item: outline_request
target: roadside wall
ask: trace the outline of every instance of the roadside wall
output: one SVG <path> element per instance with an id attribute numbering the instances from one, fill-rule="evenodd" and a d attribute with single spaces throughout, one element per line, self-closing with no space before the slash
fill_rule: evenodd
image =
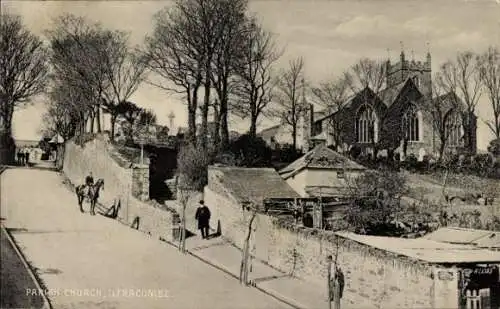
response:
<path id="1" fill-rule="evenodd" d="M 135 165 L 128 162 L 115 151 L 105 135 L 101 135 L 81 146 L 69 141 L 65 145 L 63 172 L 70 182 L 75 186 L 83 183 L 85 177 L 92 171 L 95 180 L 101 178 L 105 181 L 104 188 L 100 191 L 99 203 L 108 209 L 113 205 L 120 203 L 121 207 L 117 219 L 129 225 L 138 220 L 138 229 L 161 238 L 168 240 L 173 240 L 173 231 L 176 213 L 174 209 L 161 205 L 154 201 L 149 200 L 149 167 L 145 165 Z M 88 203 L 84 202 L 84 210 L 88 209 Z"/>
<path id="2" fill-rule="evenodd" d="M 359 308 L 433 308 L 435 303 L 444 303 L 439 300 L 440 295 L 450 295 L 453 291 L 454 285 L 441 285 L 437 292 L 432 273 L 436 270 L 432 266 L 362 244 L 327 231 L 322 231 L 306 228 L 298 228 L 287 222 L 264 214 L 258 214 L 256 220 L 256 230 L 252 238 L 255 248 L 254 254 L 257 258 L 286 273 L 295 275 L 321 287 L 325 287 L 325 297 L 326 293 L 327 263 L 325 258 L 338 252 L 338 261 L 345 275 L 346 283 L 344 300 Z M 204 191 L 204 199 L 212 212 L 212 225 L 220 219 L 223 236 L 241 248 L 248 228 L 248 219 L 250 215 L 224 187 L 221 183 L 217 184 L 211 181 Z"/>

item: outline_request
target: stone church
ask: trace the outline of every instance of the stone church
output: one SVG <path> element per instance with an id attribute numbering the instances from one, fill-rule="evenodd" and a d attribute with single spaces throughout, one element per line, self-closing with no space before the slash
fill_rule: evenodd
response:
<path id="1" fill-rule="evenodd" d="M 473 114 L 471 118 L 473 136 L 469 142 L 465 137 L 462 120 L 468 119 L 465 113 L 464 104 L 448 104 L 452 94 L 437 97 L 433 97 L 432 84 L 431 56 L 428 52 L 425 61 L 407 60 L 403 51 L 398 62 L 393 64 L 389 59 L 386 63 L 386 75 L 385 88 L 376 93 L 368 87 L 351 96 L 339 109 L 331 113 L 324 113 L 322 117 L 318 117 L 312 106 L 304 126 L 305 150 L 319 143 L 325 143 L 329 146 L 336 145 L 338 151 L 346 151 L 356 145 L 365 154 L 375 152 L 379 155 L 399 153 L 401 158 L 412 154 L 421 160 L 426 155 L 438 155 L 440 147 L 440 140 L 429 106 L 430 101 L 443 107 L 442 119 L 446 119 L 446 129 L 449 136 L 444 148 L 444 154 L 454 153 L 461 150 L 468 144 L 471 149 L 476 149 L 476 118 Z"/>

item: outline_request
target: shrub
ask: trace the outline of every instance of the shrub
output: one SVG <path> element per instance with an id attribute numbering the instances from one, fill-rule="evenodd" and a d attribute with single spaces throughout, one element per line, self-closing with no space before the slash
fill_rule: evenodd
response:
<path id="1" fill-rule="evenodd" d="M 496 156 L 500 156 L 500 138 L 499 138 L 491 141 L 487 149 L 492 154 Z"/>
<path id="2" fill-rule="evenodd" d="M 237 166 L 254 167 L 266 167 L 271 166 L 272 152 L 270 148 L 262 138 L 258 137 L 252 137 L 248 134 L 244 134 L 234 141 L 229 145 L 229 151 L 231 152 L 235 159 L 234 161 Z"/>
<path id="3" fill-rule="evenodd" d="M 273 160 L 275 160 L 281 162 L 291 163 L 299 158 L 303 155 L 302 151 L 300 151 L 294 148 L 293 145 L 286 144 L 281 147 L 276 149 L 274 152 L 273 156 Z"/>
<path id="4" fill-rule="evenodd" d="M 407 190 L 405 177 L 403 175 L 386 170 L 380 171 L 368 171 L 362 176 L 355 179 L 351 187 L 352 191 L 351 193 L 355 204 L 348 208 L 346 220 L 350 227 L 357 231 L 371 234 L 386 235 L 393 232 L 387 230 L 389 227 L 394 215 L 400 208 L 400 198 Z"/>
<path id="5" fill-rule="evenodd" d="M 357 159 L 360 155 L 362 151 L 361 147 L 357 145 L 353 145 L 349 151 L 349 155 L 354 159 Z"/>
<path id="6" fill-rule="evenodd" d="M 191 144 L 182 145 L 178 154 L 177 161 L 179 180 L 179 186 L 186 189 L 196 190 L 201 191 L 207 183 L 208 172 L 207 174 L 208 165 L 211 163 L 212 154 L 209 150 L 205 150 L 198 146 L 195 146 Z"/>

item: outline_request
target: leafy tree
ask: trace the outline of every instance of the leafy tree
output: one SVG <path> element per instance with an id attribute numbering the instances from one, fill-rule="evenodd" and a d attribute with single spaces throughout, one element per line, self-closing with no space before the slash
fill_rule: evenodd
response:
<path id="1" fill-rule="evenodd" d="M 349 185 L 353 204 L 348 210 L 346 217 L 348 225 L 353 228 L 359 233 L 370 234 L 382 234 L 388 232 L 384 230 L 394 218 L 395 213 L 400 209 L 400 198 L 407 192 L 406 180 L 404 176 L 384 169 L 380 171 L 369 171 L 357 178 L 354 178 Z"/>

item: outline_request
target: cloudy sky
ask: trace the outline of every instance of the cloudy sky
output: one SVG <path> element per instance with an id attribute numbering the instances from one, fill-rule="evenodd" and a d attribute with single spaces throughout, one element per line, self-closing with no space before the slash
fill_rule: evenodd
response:
<path id="1" fill-rule="evenodd" d="M 401 50 L 401 40 L 407 57 L 424 60 L 428 42 L 431 51 L 434 71 L 443 61 L 454 57 L 457 51 L 470 50 L 481 53 L 490 45 L 500 46 L 500 0 L 367 0 L 363 1 L 307 0 L 250 1 L 250 8 L 268 29 L 275 34 L 278 44 L 286 49 L 279 65 L 284 67 L 290 59 L 300 56 L 304 57 L 307 76 L 312 82 L 336 76 L 361 57 L 384 58 L 390 57 L 396 60 Z M 11 1 L 1 0 L 2 11 L 21 15 L 27 27 L 36 34 L 43 36 L 44 31 L 51 28 L 52 19 L 62 13 L 77 14 L 99 22 L 109 28 L 130 31 L 132 44 L 141 44 L 144 38 L 152 29 L 152 16 L 161 8 L 171 4 L 166 1 Z M 155 109 L 160 123 L 167 123 L 167 116 L 171 110 L 176 113 L 176 123 L 182 124 L 186 122 L 186 109 L 181 99 L 145 84 L 134 95 L 131 100 L 144 107 Z M 36 97 L 31 107 L 15 112 L 14 135 L 21 139 L 37 138 L 41 124 L 40 120 L 43 113 L 42 99 Z M 479 147 L 484 149 L 491 137 L 482 120 L 489 119 L 492 111 L 484 95 L 479 104 L 480 127 L 479 132 Z M 232 121 L 230 129 L 245 130 L 247 126 L 246 121 Z M 263 127 L 270 123 L 264 122 Z"/>

